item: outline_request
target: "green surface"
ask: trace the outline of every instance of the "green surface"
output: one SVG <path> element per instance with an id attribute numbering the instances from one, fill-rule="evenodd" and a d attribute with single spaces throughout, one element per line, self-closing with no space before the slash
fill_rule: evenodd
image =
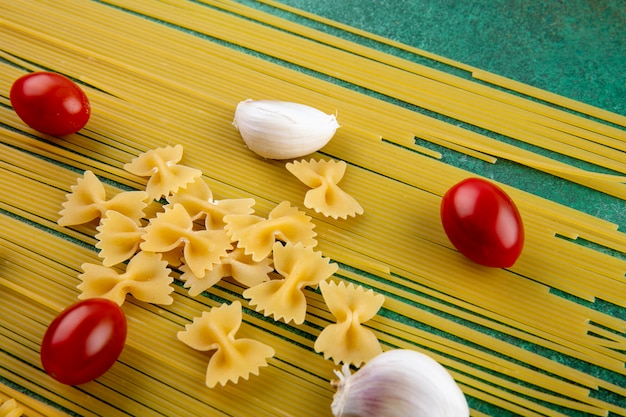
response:
<path id="1" fill-rule="evenodd" d="M 492 0 L 280 0 L 285 4 L 306 10 L 440 55 L 621 114 L 626 115 L 626 0 Z"/>

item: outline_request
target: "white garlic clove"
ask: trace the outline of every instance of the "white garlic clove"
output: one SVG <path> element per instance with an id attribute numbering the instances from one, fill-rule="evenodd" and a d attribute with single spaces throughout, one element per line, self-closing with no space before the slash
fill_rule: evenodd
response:
<path id="1" fill-rule="evenodd" d="M 342 372 L 335 371 L 339 378 L 331 409 L 334 417 L 469 417 L 469 409 L 465 396 L 452 377 L 443 366 L 427 355 L 411 350 L 398 349 L 384 352 L 375 357 L 355 373 L 351 374 L 348 366 L 344 365 Z"/>
<path id="2" fill-rule="evenodd" d="M 303 104 L 271 100 L 253 100 L 249 99 L 239 103 L 236 108 L 233 124 L 239 131 L 245 143 L 252 151 L 265 158 L 282 160 L 302 157 L 318 150 L 325 146 L 335 134 L 336 129 L 340 127 L 335 116 Z"/>

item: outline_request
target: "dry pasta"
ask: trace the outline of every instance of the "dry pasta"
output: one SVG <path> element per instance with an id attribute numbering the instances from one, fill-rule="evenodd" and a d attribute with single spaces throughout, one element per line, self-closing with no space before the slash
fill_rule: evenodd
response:
<path id="1" fill-rule="evenodd" d="M 185 264 L 180 268 L 183 273 L 179 279 L 184 281 L 184 286 L 189 289 L 189 295 L 195 296 L 210 288 L 224 277 L 231 277 L 242 284 L 247 287 L 252 287 L 267 281 L 270 279 L 269 274 L 274 270 L 271 257 L 265 258 L 258 262 L 255 262 L 250 255 L 246 255 L 243 249 L 236 248 L 230 252 L 215 265 L 211 271 L 207 271 L 204 276 L 200 277 L 193 274 Z"/>
<path id="2" fill-rule="evenodd" d="M 168 305 L 173 303 L 169 264 L 179 266 L 176 258 L 180 256 L 186 263 L 180 267 L 182 273 L 178 279 L 184 282 L 191 296 L 196 296 L 213 286 L 227 275 L 250 288 L 242 295 L 251 299 L 250 304 L 278 320 L 293 321 L 297 324 L 303 324 L 307 302 L 300 290 L 306 285 L 315 286 L 338 270 L 336 264 L 331 265 L 310 247 L 304 247 L 300 241 L 295 246 L 287 241 L 285 248 L 277 241 L 272 249 L 279 262 L 275 268 L 285 279 L 269 282 L 273 259 L 265 257 L 257 262 L 241 248 L 230 248 L 226 235 L 223 209 L 230 206 L 232 215 L 245 216 L 253 211 L 254 199 L 226 200 L 235 203 L 221 207 L 222 211 L 214 210 L 211 190 L 203 179 L 196 179 L 185 186 L 167 191 L 168 201 L 164 211 L 157 212 L 145 229 L 138 226 L 133 220 L 118 212 L 109 209 L 96 230 L 102 265 L 86 263 L 81 266 L 83 271 L 78 277 L 82 282 L 76 287 L 83 292 L 77 298 L 84 299 L 98 297 L 107 298 L 121 305 L 126 301 L 126 294 L 131 294 L 137 300 L 150 303 Z M 233 347 L 219 345 L 223 335 L 213 335 L 212 347 L 218 350 L 216 361 L 219 365 L 209 362 L 206 385 L 213 388 L 217 382 L 223 384 L 229 380 L 236 382 L 240 376 L 246 377 L 249 372 L 256 373 L 256 365 L 235 367 L 232 362 L 239 363 L 241 358 L 220 359 L 220 348 L 232 355 Z M 190 333 L 179 333 L 179 338 L 198 350 L 210 350 L 202 345 L 197 329 L 201 327 L 199 321 L 187 329 Z M 186 180 L 187 166 L 178 165 L 178 169 L 168 174 L 170 184 L 176 184 Z M 235 356 L 250 356 L 250 346 L 263 347 L 257 341 L 236 342 L 243 350 Z M 201 269 L 194 269 L 191 264 L 197 265 L 193 253 L 200 254 L 211 263 Z M 371 347 L 362 346 L 364 356 L 358 356 L 349 349 L 343 350 L 355 358 L 373 358 Z M 210 254 L 220 250 L 219 242 L 224 243 L 227 255 L 212 258 Z M 141 161 L 147 155 L 157 155 L 163 152 L 161 148 L 144 153 L 132 162 Z M 110 267 L 131 258 L 123 273 Z M 205 217 L 204 226 L 211 229 L 197 230 L 193 221 Z M 282 237 L 293 235 L 286 224 L 276 233 Z M 196 238 L 202 232 L 211 234 L 211 239 L 204 240 Z M 208 323 L 212 322 L 206 313 L 201 319 Z M 290 212 L 288 204 L 284 204 L 283 212 Z M 178 155 L 182 155 L 182 146 L 177 146 Z M 183 245 L 182 257 L 176 249 Z M 213 314 L 221 318 L 218 308 Z M 282 211 L 270 212 L 269 217 Z M 183 190 L 181 199 L 177 190 Z M 215 325 L 209 324 L 209 328 L 214 330 Z M 177 173 L 182 173 L 182 178 L 177 178 Z M 327 344 L 323 349 L 332 350 Z M 233 304 L 241 308 L 240 302 Z M 151 248 L 157 252 L 147 252 Z M 142 250 L 136 253 L 141 244 Z M 258 216 L 249 216 L 256 220 Z"/>
<path id="3" fill-rule="evenodd" d="M 128 163 L 124 165 L 124 169 L 133 174 L 144 177 L 149 177 L 146 187 L 146 192 L 149 198 L 154 199 L 159 199 L 172 193 L 189 183 L 193 182 L 195 178 L 199 177 L 202 173 L 197 169 L 177 164 L 182 159 L 183 149 L 182 145 L 175 145 L 148 151 L 143 154 L 138 156 Z"/>
<path id="4" fill-rule="evenodd" d="M 0 403 L 0 417 L 18 417 L 22 416 L 24 410 L 18 406 L 17 402 L 13 399 L 9 399 Z"/>
<path id="5" fill-rule="evenodd" d="M 213 194 L 205 180 L 200 177 L 166 198 L 169 204 L 181 204 L 187 211 L 194 221 L 200 218 L 205 218 L 205 228 L 210 230 L 223 228 L 225 225 L 223 217 L 228 214 L 253 214 L 254 199 L 250 198 L 238 199 L 213 200 Z"/>
<path id="6" fill-rule="evenodd" d="M 493 164 L 496 171 L 503 158 L 615 197 L 617 207 L 624 201 L 624 117 L 538 90 L 486 72 L 264 0 L 266 4 L 461 69 L 467 78 L 451 75 L 231 1 L 65 1 L 26 1 L 0 4 L 0 91 L 8 91 L 11 81 L 26 72 L 45 68 L 63 73 L 83 82 L 94 108 L 87 130 L 52 141 L 23 126 L 12 110 L 7 96 L 0 93 L 0 186 L 9 191 L 0 196 L 0 376 L 66 412 L 82 415 L 165 415 L 201 413 L 215 415 L 322 415 L 329 412 L 333 363 L 314 351 L 314 342 L 323 329 L 337 322 L 318 293 L 306 287 L 302 292 L 308 303 L 305 321 L 296 327 L 258 316 L 241 295 L 252 284 L 223 278 L 192 298 L 185 287 L 183 245 L 162 254 L 177 280 L 170 305 L 154 306 L 129 297 L 124 305 L 130 320 L 129 345 L 119 363 L 98 382 L 78 390 L 53 384 L 39 368 L 38 341 L 51 317 L 78 296 L 80 265 L 114 262 L 132 254 L 135 228 L 118 254 L 100 232 L 112 208 L 101 203 L 145 187 L 151 178 L 123 170 L 127 162 L 150 149 L 167 149 L 173 138 L 185 146 L 184 158 L 173 163 L 189 181 L 178 186 L 179 200 L 163 187 L 170 206 L 183 205 L 192 221 L 191 231 L 225 227 L 227 213 L 264 225 L 281 201 L 301 202 L 302 188 L 284 173 L 284 165 L 257 159 L 244 146 L 230 122 L 236 103 L 247 97 L 295 100 L 337 113 L 343 127 L 317 158 L 345 161 L 350 169 L 340 186 L 367 208 L 367 214 L 343 223 L 314 212 L 305 223 L 317 251 L 342 264 L 336 276 L 386 295 L 385 307 L 364 325 L 378 337 L 384 349 L 399 347 L 430 351 L 452 372 L 471 401 L 473 415 L 624 415 L 625 280 L 624 233 L 617 225 L 505 185 L 523 213 L 528 235 L 527 249 L 512 270 L 486 271 L 463 260 L 447 242 L 436 217 L 439 199 L 449 186 L 472 173 L 445 164 L 445 155 L 421 145 L 432 142 Z M 208 356 L 175 340 L 174 334 L 202 311 L 238 301 L 242 303 L 241 336 L 275 348 L 275 355 L 255 379 L 208 389 L 202 384 Z M 59 208 L 79 172 L 91 171 L 107 192 L 82 194 L 101 205 L 70 228 L 57 225 Z M 413 111 L 263 59 L 264 54 L 451 117 L 488 131 L 488 135 Z M 572 158 L 574 166 L 497 139 L 500 134 Z M 232 268 L 236 249 L 221 255 L 212 270 Z M 154 218 L 161 207 L 145 207 L 128 218 Z M 574 165 L 579 160 L 616 172 L 608 175 Z M 238 44 L 256 55 L 212 41 L 208 37 Z M 277 241 L 268 228 L 260 234 L 272 245 Z M 122 236 L 119 222 L 110 237 Z"/>
<path id="7" fill-rule="evenodd" d="M 195 318 L 192 324 L 186 326 L 184 331 L 178 332 L 178 338 L 186 344 L 197 350 L 204 351 L 215 351 L 210 358 L 206 374 L 206 383 L 207 387 L 213 387 L 218 383 L 222 385 L 229 381 L 237 382 L 239 378 L 247 379 L 250 373 L 258 375 L 258 368 L 266 365 L 266 360 L 274 355 L 274 350 L 270 347 L 252 339 L 234 338 L 242 319 L 241 305 L 238 301 L 228 305 L 223 305 L 213 309 L 209 312 L 203 312 L 200 318 Z"/>
<path id="8" fill-rule="evenodd" d="M 95 229 L 99 232 L 94 236 L 98 241 L 95 246 L 100 250 L 99 255 L 103 258 L 102 262 L 104 266 L 110 267 L 123 262 L 129 259 L 135 255 L 139 249 L 144 231 L 142 227 L 137 225 L 136 221 L 114 210 L 109 210 L 105 212 L 104 217 L 100 219 L 100 223 Z"/>
<path id="9" fill-rule="evenodd" d="M 358 214 L 363 214 L 363 209 L 358 202 L 339 187 L 338 183 L 343 177 L 347 166 L 344 161 L 324 160 L 312 160 L 306 161 L 296 161 L 286 164 L 286 168 L 295 176 L 312 189 L 306 192 L 304 200 L 305 207 L 313 209 L 317 212 L 335 219 L 340 218 L 345 219 L 349 216 L 353 217 Z"/>
<path id="10" fill-rule="evenodd" d="M 112 268 L 97 264 L 86 263 L 82 265 L 83 272 L 79 276 L 82 282 L 78 286 L 82 293 L 77 298 L 84 299 L 98 297 L 110 299 L 120 305 L 124 303 L 127 293 L 141 301 L 159 304 L 170 304 L 174 301 L 170 295 L 173 289 L 170 285 L 173 281 L 166 261 L 162 261 L 160 254 L 141 251 L 128 262 L 124 272 L 120 272 Z"/>
<path id="11" fill-rule="evenodd" d="M 275 242 L 272 249 L 274 268 L 283 278 L 264 282 L 247 289 L 243 293 L 243 297 L 249 299 L 251 305 L 255 307 L 257 311 L 262 312 L 267 316 L 273 316 L 275 320 L 283 320 L 287 323 L 292 321 L 296 324 L 302 324 L 305 320 L 307 305 L 306 297 L 302 290 L 305 286 L 316 287 L 323 281 L 331 277 L 338 270 L 338 265 L 323 257 L 321 252 L 316 252 L 310 247 L 305 246 L 299 242 L 295 244 L 288 242 L 284 244 Z"/>
<path id="12" fill-rule="evenodd" d="M 292 206 L 288 201 L 283 201 L 274 208 L 266 218 L 257 215 L 231 214 L 224 216 L 225 230 L 232 239 L 237 242 L 238 246 L 244 249 L 246 254 L 252 255 L 252 259 L 257 262 L 270 255 L 276 240 L 294 244 L 300 244 L 306 247 L 312 247 L 316 245 L 314 229 L 315 225 L 311 218 L 297 208 Z"/>
<path id="13" fill-rule="evenodd" d="M 136 191 L 125 193 L 120 193 L 107 200 L 106 191 L 99 179 L 90 171 L 85 171 L 83 178 L 78 179 L 77 184 L 72 187 L 72 192 L 67 195 L 67 201 L 63 203 L 63 208 L 59 213 L 61 216 L 58 221 L 59 225 L 66 226 L 86 223 L 105 216 L 107 210 L 116 211 L 128 217 L 138 223 L 143 214 L 143 210 L 147 204 L 143 201 L 146 199 L 146 194 L 141 191 Z"/>
<path id="14" fill-rule="evenodd" d="M 16 401 L 19 407 L 23 409 L 25 414 L 30 417 L 41 417 L 45 416 L 50 417 L 57 417 L 66 416 L 66 414 L 54 407 L 29 396 L 23 392 L 18 391 L 4 384 L 0 384 L 0 403 L 8 401 L 12 399 Z"/>
<path id="15" fill-rule="evenodd" d="M 336 323 L 328 325 L 319 335 L 315 342 L 314 348 L 316 352 L 322 352 L 325 358 L 332 358 L 336 364 L 344 363 L 359 366 L 382 352 L 382 348 L 375 334 L 363 326 L 363 323 L 373 318 L 382 306 L 384 302 L 384 296 L 375 293 L 371 290 L 367 291 L 361 286 L 355 287 L 353 283 L 346 284 L 342 281 L 338 283 L 323 281 L 320 285 L 321 292 L 329 310 L 336 319 Z"/>
<path id="16" fill-rule="evenodd" d="M 214 265 L 223 257 L 227 255 L 227 251 L 233 248 L 224 229 L 208 230 L 195 230 L 192 218 L 182 204 L 175 204 L 170 207 L 166 207 L 165 211 L 157 214 L 146 227 L 143 241 L 140 245 L 140 249 L 155 252 L 169 252 L 179 247 L 183 247 L 184 262 L 195 275 L 204 276 L 205 272 L 212 269 Z"/>

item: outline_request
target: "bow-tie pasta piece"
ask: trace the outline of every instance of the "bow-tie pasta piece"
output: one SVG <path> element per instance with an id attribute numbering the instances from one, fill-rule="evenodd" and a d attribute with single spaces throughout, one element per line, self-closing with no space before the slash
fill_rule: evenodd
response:
<path id="1" fill-rule="evenodd" d="M 108 267 L 126 261 L 136 254 L 139 248 L 144 230 L 132 219 L 118 212 L 109 210 L 96 229 L 99 232 L 94 236 L 98 241 L 95 246 L 100 250 L 99 255 L 103 260 L 103 265 Z"/>
<path id="2" fill-rule="evenodd" d="M 177 338 L 190 347 L 200 351 L 215 351 L 209 359 L 206 375 L 206 385 L 212 388 L 218 384 L 225 385 L 229 380 L 236 384 L 240 378 L 247 379 L 250 374 L 258 375 L 259 368 L 267 365 L 267 360 L 275 355 L 274 349 L 256 340 L 235 337 L 242 321 L 242 308 L 240 302 L 236 301 L 229 305 L 225 304 L 214 308 L 193 319 L 193 323 L 186 325 L 184 331 L 178 331 Z"/>
<path id="3" fill-rule="evenodd" d="M 255 262 L 250 255 L 246 255 L 243 249 L 236 248 L 229 252 L 227 256 L 221 259 L 219 263 L 215 265 L 211 271 L 206 271 L 205 276 L 199 277 L 192 273 L 189 268 L 184 264 L 181 268 L 182 274 L 179 279 L 184 282 L 184 287 L 189 289 L 189 295 L 196 296 L 213 286 L 223 278 L 230 276 L 240 283 L 247 287 L 251 287 L 270 280 L 269 273 L 273 271 L 272 262 L 271 258 L 265 258 L 258 262 Z"/>
<path id="4" fill-rule="evenodd" d="M 307 286 L 314 287 L 334 274 L 338 268 L 337 264 L 330 263 L 328 258 L 324 258 L 320 252 L 314 252 L 312 248 L 306 247 L 299 243 L 295 245 L 288 243 L 283 246 L 280 242 L 276 242 L 273 247 L 274 268 L 284 279 L 271 280 L 247 289 L 243 292 L 244 298 L 250 299 L 250 306 L 256 306 L 256 311 L 261 312 L 266 316 L 273 316 L 276 321 L 282 319 L 287 323 L 293 320 L 295 324 L 303 324 L 306 315 L 307 303 L 303 288 Z"/>
<path id="5" fill-rule="evenodd" d="M 76 185 L 71 186 L 71 193 L 66 195 L 66 201 L 62 204 L 63 208 L 59 213 L 61 216 L 57 223 L 62 226 L 67 226 L 83 224 L 99 218 L 103 217 L 107 211 L 116 211 L 132 219 L 136 224 L 140 225 L 140 220 L 144 215 L 143 211 L 147 205 L 146 200 L 148 195 L 143 191 L 127 191 L 116 194 L 111 199 L 107 200 L 107 194 L 104 185 L 92 171 L 85 171 L 83 177 L 78 179 Z"/>
<path id="6" fill-rule="evenodd" d="M 124 273 L 115 269 L 96 264 L 86 263 L 82 265 L 83 273 L 78 276 L 82 281 L 77 288 L 83 292 L 79 295 L 79 299 L 84 299 L 100 297 L 116 302 L 120 306 L 124 303 L 126 294 L 130 294 L 138 300 L 151 303 L 169 305 L 174 301 L 170 295 L 173 289 L 170 285 L 174 280 L 170 275 L 170 270 L 167 266 L 167 262 L 161 260 L 161 255 L 142 251 L 133 257 L 129 262 Z"/>
<path id="7" fill-rule="evenodd" d="M 181 204 L 173 204 L 175 205 L 166 207 L 165 211 L 157 214 L 145 228 L 144 241 L 140 245 L 140 249 L 155 252 L 169 252 L 182 246 L 184 262 L 196 276 L 204 276 L 205 271 L 212 269 L 214 264 L 218 263 L 221 258 L 227 256 L 227 250 L 233 249 L 229 238 L 224 229 L 212 230 L 195 230 L 193 220 Z"/>
<path id="8" fill-rule="evenodd" d="M 315 351 L 324 353 L 325 359 L 333 358 L 336 365 L 342 362 L 346 364 L 352 364 L 358 367 L 382 352 L 381 345 L 373 332 L 361 324 L 374 317 L 382 306 L 385 299 L 382 294 L 376 294 L 371 290 L 366 290 L 362 287 L 351 283 L 347 285 L 343 282 L 336 283 L 330 282 L 321 282 L 319 286 L 324 299 L 330 311 L 336 319 L 336 323 L 328 325 L 320 334 L 316 340 L 314 346 Z"/>
<path id="9" fill-rule="evenodd" d="M 203 179 L 199 177 L 177 192 L 167 197 L 168 204 L 179 204 L 183 205 L 194 221 L 203 218 L 205 219 L 205 228 L 211 230 L 224 228 L 225 224 L 222 218 L 228 214 L 252 214 L 254 211 L 253 207 L 255 203 L 254 198 L 214 200 L 213 195 L 209 187 Z"/>
<path id="10" fill-rule="evenodd" d="M 267 219 L 252 214 L 244 215 L 233 214 L 224 216 L 226 224 L 225 229 L 232 240 L 238 242 L 238 247 L 244 248 L 246 254 L 251 254 L 254 261 L 259 261 L 268 256 L 272 252 L 272 248 L 276 240 L 293 244 L 300 243 L 306 247 L 314 247 L 317 243 L 315 239 L 316 234 L 313 230 L 314 226 L 311 217 L 300 211 L 296 207 L 292 207 L 288 201 L 283 201 L 270 212 Z"/>
<path id="11" fill-rule="evenodd" d="M 345 173 L 346 165 L 345 161 L 325 160 L 316 160 L 312 159 L 308 161 L 303 160 L 291 162 L 286 164 L 286 168 L 295 176 L 306 185 L 311 188 L 305 195 L 304 203 L 305 207 L 312 209 L 328 217 L 346 219 L 348 215 L 353 217 L 359 214 L 363 214 L 364 210 L 354 197 L 348 194 L 338 186 Z"/>
<path id="12" fill-rule="evenodd" d="M 24 411 L 22 407 L 19 407 L 15 399 L 11 398 L 3 402 L 0 400 L 0 417 L 18 417 L 22 416 Z"/>
<path id="13" fill-rule="evenodd" d="M 157 200 L 174 192 L 202 175 L 200 170 L 179 164 L 182 158 L 183 153 L 183 149 L 182 145 L 176 145 L 150 150 L 134 158 L 131 162 L 124 165 L 124 169 L 133 174 L 143 177 L 149 177 L 146 187 L 146 191 L 149 198 Z"/>

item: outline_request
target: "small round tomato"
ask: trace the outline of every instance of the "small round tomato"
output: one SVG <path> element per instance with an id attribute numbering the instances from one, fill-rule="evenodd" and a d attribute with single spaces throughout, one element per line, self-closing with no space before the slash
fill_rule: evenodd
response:
<path id="1" fill-rule="evenodd" d="M 41 346 L 41 359 L 43 367 L 48 374 L 59 382 L 70 385 L 77 385 L 85 383 L 97 378 L 106 372 L 117 360 L 125 344 L 127 329 L 126 318 L 121 308 L 115 302 L 101 298 L 92 298 L 80 301 L 64 310 L 53 320 L 44 335 Z"/>
<path id="2" fill-rule="evenodd" d="M 511 198 L 500 188 L 488 181 L 477 178 L 469 178 L 458 183 L 448 190 L 442 200 L 440 210 L 442 224 L 447 235 L 452 244 L 464 255 L 475 262 L 485 266 L 504 268 L 512 266 L 521 254 L 524 242 L 524 230 L 520 213 Z"/>
<path id="3" fill-rule="evenodd" d="M 30 127 L 43 133 L 59 136 L 67 135 L 76 132 L 85 126 L 90 116 L 90 104 L 88 98 L 80 87 L 70 79 L 60 74 L 48 72 L 35 72 L 20 77 L 13 83 L 10 93 L 10 101 L 17 115 Z"/>

